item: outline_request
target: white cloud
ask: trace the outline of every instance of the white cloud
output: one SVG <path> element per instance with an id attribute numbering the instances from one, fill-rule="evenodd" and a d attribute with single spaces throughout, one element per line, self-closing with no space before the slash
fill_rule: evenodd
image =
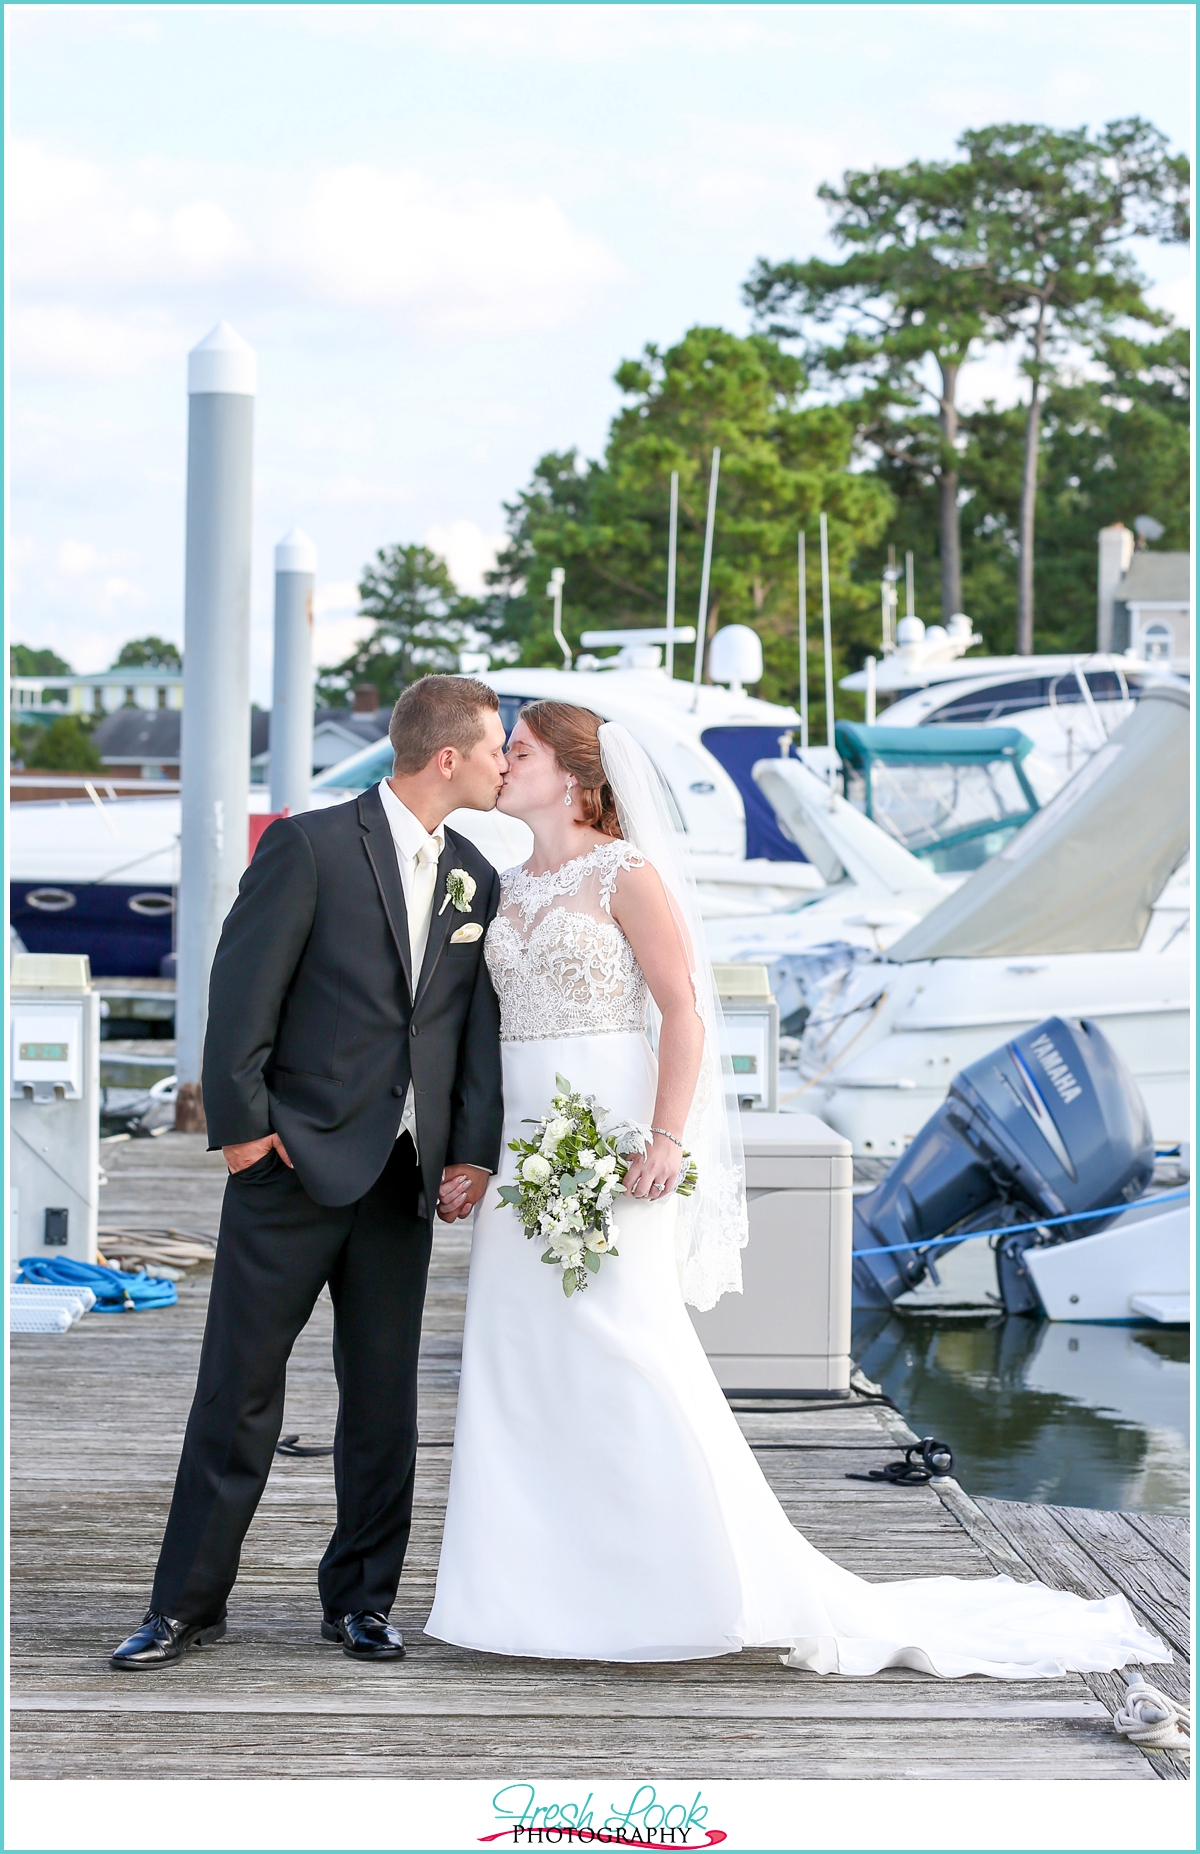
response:
<path id="1" fill-rule="evenodd" d="M 444 559 L 459 590 L 473 596 L 480 596 L 485 590 L 484 573 L 494 567 L 499 549 L 505 544 L 507 537 L 503 531 L 487 533 L 475 521 L 460 518 L 447 523 L 435 524 L 425 532 L 424 544 Z"/>
<path id="2" fill-rule="evenodd" d="M 131 564 L 134 558 L 131 554 L 119 552 L 107 555 L 103 554 L 93 544 L 68 537 L 59 544 L 55 560 L 55 567 L 58 573 L 69 578 L 93 577 L 102 572 Z"/>
<path id="3" fill-rule="evenodd" d="M 167 284 L 222 277 L 252 254 L 249 239 L 219 204 L 211 199 L 160 202 L 148 195 L 181 187 L 182 181 L 165 173 L 156 178 L 131 171 L 124 175 L 31 140 L 14 138 L 9 157 L 10 274 L 17 287 L 65 285 L 75 290 L 86 277 L 89 289 L 150 283 Z"/>
<path id="4" fill-rule="evenodd" d="M 358 586 L 356 581 L 351 579 L 339 581 L 323 582 L 318 578 L 314 592 L 313 604 L 315 620 L 344 617 L 357 611 L 358 601 Z"/>
<path id="5" fill-rule="evenodd" d="M 130 380 L 142 377 L 170 360 L 180 364 L 190 342 L 165 315 L 138 312 L 124 317 L 85 311 L 65 303 L 14 305 L 9 320 L 11 355 L 16 370 L 50 378 L 96 382 Z"/>
<path id="6" fill-rule="evenodd" d="M 401 506 L 411 501 L 411 493 L 405 486 L 370 481 L 351 474 L 344 474 L 333 479 L 320 488 L 318 500 L 333 506 L 371 505 L 378 506 Z"/>
<path id="7" fill-rule="evenodd" d="M 1153 287 L 1147 293 L 1148 298 L 1155 306 L 1164 310 L 1178 322 L 1188 327 L 1193 326 L 1195 305 L 1195 289 L 1193 276 L 1186 275 Z"/>
<path id="8" fill-rule="evenodd" d="M 333 666 L 346 659 L 368 633 L 370 627 L 360 620 L 344 618 L 316 622 L 314 628 L 314 664 L 319 669 Z"/>
<path id="9" fill-rule="evenodd" d="M 430 333 L 497 335 L 559 326 L 590 294 L 623 280 L 624 270 L 600 239 L 574 229 L 557 203 L 546 194 L 531 198 L 493 185 L 441 188 L 414 170 L 388 171 L 362 164 L 331 170 L 316 179 L 305 205 L 284 215 L 270 242 L 271 255 L 283 273 L 302 282 L 313 298 L 349 307 L 416 311 Z"/>
<path id="10" fill-rule="evenodd" d="M 97 610 L 102 617 L 110 618 L 131 617 L 145 608 L 148 603 L 148 594 L 144 587 L 120 575 L 111 575 L 102 580 Z"/>

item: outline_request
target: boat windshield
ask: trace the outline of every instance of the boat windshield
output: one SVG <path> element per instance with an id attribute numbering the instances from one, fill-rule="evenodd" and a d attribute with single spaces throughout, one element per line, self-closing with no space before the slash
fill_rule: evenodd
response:
<path id="1" fill-rule="evenodd" d="M 847 798 L 896 840 L 942 875 L 974 870 L 996 853 L 1039 807 L 1022 765 L 1032 743 L 1015 728 L 888 728 L 838 722 L 834 735 L 842 763 Z"/>
<path id="2" fill-rule="evenodd" d="M 986 725 L 1029 711 L 1051 706 L 1066 706 L 1083 703 L 1086 699 L 1075 669 L 1052 676 L 1044 675 L 973 688 L 943 704 L 927 717 L 921 725 L 938 727 L 975 723 Z M 1087 691 L 1095 702 L 1130 702 L 1139 699 L 1141 688 L 1135 681 L 1132 685 L 1123 674 L 1110 670 L 1086 672 Z"/>
<path id="3" fill-rule="evenodd" d="M 706 729 L 701 736 L 702 745 L 715 757 L 737 786 L 743 802 L 746 834 L 745 855 L 747 859 L 764 858 L 777 862 L 807 861 L 798 848 L 781 833 L 773 808 L 751 776 L 754 764 L 764 759 L 781 758 L 781 741 L 791 743 L 791 730 L 767 726 L 720 726 Z"/>

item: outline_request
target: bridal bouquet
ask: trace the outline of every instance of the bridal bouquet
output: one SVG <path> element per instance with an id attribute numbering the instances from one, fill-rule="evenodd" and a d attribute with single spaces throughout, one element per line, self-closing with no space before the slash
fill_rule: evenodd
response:
<path id="1" fill-rule="evenodd" d="M 587 1286 L 589 1273 L 598 1273 L 602 1256 L 619 1254 L 613 1243 L 612 1204 L 626 1190 L 622 1181 L 632 1156 L 645 1154 L 651 1131 L 613 1115 L 591 1096 L 580 1095 L 560 1073 L 549 1113 L 529 1123 L 536 1129 L 532 1138 L 509 1141 L 510 1150 L 521 1155 L 517 1183 L 499 1188 L 500 1201 L 517 1210 L 529 1238 L 540 1237 L 548 1245 L 540 1260 L 562 1269 L 562 1287 L 568 1298 Z M 698 1171 L 686 1152 L 677 1190 L 687 1196 L 694 1190 Z"/>

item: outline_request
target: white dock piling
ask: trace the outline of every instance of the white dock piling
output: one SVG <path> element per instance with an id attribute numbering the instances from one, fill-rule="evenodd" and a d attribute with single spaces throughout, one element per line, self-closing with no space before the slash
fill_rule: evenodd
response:
<path id="1" fill-rule="evenodd" d="M 223 921 L 233 903 L 247 859 L 249 764 L 249 633 L 253 416 L 257 363 L 253 349 L 223 320 L 188 356 L 189 423 L 187 476 L 183 710 L 181 746 L 181 838 L 176 1011 L 177 1129 L 204 1129 L 200 1082 L 210 967 Z"/>
<path id="2" fill-rule="evenodd" d="M 296 526 L 276 545 L 274 558 L 275 580 L 273 686 L 270 732 L 270 810 L 295 814 L 309 808 L 312 771 L 313 707 L 312 651 L 313 647 L 313 598 L 317 559 L 315 544 Z"/>

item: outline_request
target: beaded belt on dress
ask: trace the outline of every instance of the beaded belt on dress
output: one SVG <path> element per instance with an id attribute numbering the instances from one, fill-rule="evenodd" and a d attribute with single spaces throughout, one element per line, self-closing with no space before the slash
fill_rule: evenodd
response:
<path id="1" fill-rule="evenodd" d="M 645 1034 L 646 1028 L 645 1023 L 634 1023 L 623 1026 L 598 1028 L 573 1028 L 550 1032 L 522 1034 L 500 1032 L 500 1042 L 518 1042 L 545 1040 L 563 1040 L 571 1038 L 620 1034 Z"/>

